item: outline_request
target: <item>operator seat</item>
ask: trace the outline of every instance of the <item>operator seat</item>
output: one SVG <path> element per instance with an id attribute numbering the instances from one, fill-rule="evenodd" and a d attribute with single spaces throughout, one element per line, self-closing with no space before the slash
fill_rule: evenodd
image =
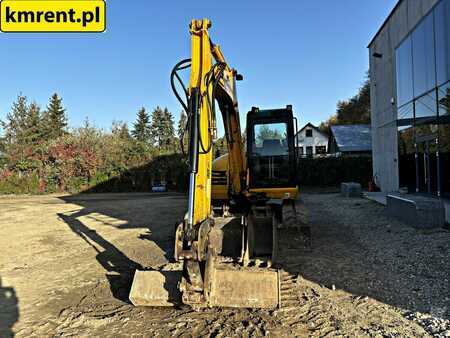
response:
<path id="1" fill-rule="evenodd" d="M 263 141 L 262 156 L 276 156 L 283 155 L 284 153 L 283 148 L 281 142 L 281 140 L 277 139 L 268 139 Z"/>

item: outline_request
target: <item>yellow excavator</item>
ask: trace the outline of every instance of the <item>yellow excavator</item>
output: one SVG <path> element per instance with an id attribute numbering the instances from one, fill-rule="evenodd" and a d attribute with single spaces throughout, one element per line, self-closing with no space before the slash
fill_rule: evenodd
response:
<path id="1" fill-rule="evenodd" d="M 177 263 L 157 270 L 136 271 L 130 294 L 130 301 L 137 306 L 170 306 L 186 304 L 196 308 L 200 307 L 275 308 L 280 305 L 281 293 L 279 265 L 280 234 L 284 229 L 291 228 L 298 229 L 306 238 L 310 235 L 298 202 L 298 196 L 295 136 L 297 125 L 291 105 L 281 109 L 263 110 L 254 107 L 247 115 L 245 146 L 241 131 L 236 89 L 236 81 L 242 80 L 242 76 L 227 64 L 219 46 L 212 43 L 209 34 L 211 23 L 208 19 L 192 20 L 190 25 L 191 43 L 191 58 L 179 62 L 172 71 L 171 82 L 175 95 L 188 115 L 186 131 L 188 141 L 189 181 L 188 208 L 185 218 L 176 228 L 174 258 Z M 221 112 L 228 151 L 225 155 L 213 161 L 214 145 L 217 133 L 216 116 L 216 103 Z M 180 72 L 189 69 L 190 73 L 189 86 L 184 86 Z"/>

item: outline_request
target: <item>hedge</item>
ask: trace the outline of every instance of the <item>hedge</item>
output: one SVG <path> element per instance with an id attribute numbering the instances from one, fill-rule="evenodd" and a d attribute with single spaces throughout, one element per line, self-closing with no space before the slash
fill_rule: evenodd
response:
<path id="1" fill-rule="evenodd" d="M 183 192 L 187 190 L 188 182 L 187 167 L 186 162 L 182 155 L 178 154 L 158 156 L 146 164 L 139 167 L 127 169 L 122 168 L 114 171 L 105 172 L 99 169 L 92 177 L 76 176 L 65 177 L 63 182 L 57 177 L 39 175 L 37 170 L 26 172 L 15 172 L 7 170 L 0 170 L 0 194 L 42 194 L 58 192 L 81 193 L 79 192 L 94 193 L 123 192 L 151 192 L 152 182 L 166 181 L 168 190 Z"/>
<path id="2" fill-rule="evenodd" d="M 337 186 L 344 182 L 356 182 L 361 184 L 366 188 L 372 177 L 372 160 L 371 156 L 343 156 L 341 157 L 311 158 L 300 158 L 298 165 L 298 178 L 300 186 Z"/>
<path id="3" fill-rule="evenodd" d="M 124 170 L 119 174 L 111 177 L 103 173 L 97 174 L 91 183 L 89 188 L 84 192 L 146 192 L 151 191 L 152 182 L 165 181 L 169 190 L 183 192 L 187 190 L 188 182 L 187 167 L 186 162 L 182 155 L 178 154 L 167 155 L 159 156 L 147 164 L 140 167 Z"/>
<path id="4" fill-rule="evenodd" d="M 64 180 L 64 187 L 58 186 L 58 180 L 48 178 L 42 180 L 36 171 L 27 173 L 7 172 L 0 173 L 0 194 L 34 194 L 51 193 L 59 191 L 64 191 L 72 193 L 85 192 L 99 193 L 114 192 L 146 192 L 151 191 L 152 182 L 163 180 L 167 182 L 168 189 L 183 192 L 187 191 L 188 183 L 186 160 L 179 154 L 158 156 L 148 163 L 139 167 L 111 172 L 97 171 L 91 178 L 81 177 L 69 177 Z M 370 156 L 362 156 L 358 157 L 318 158 L 303 158 L 299 160 L 297 173 L 300 186 L 313 186 L 320 187 L 337 186 L 341 183 L 350 181 L 361 183 L 365 188 L 372 177 L 372 160 Z"/>

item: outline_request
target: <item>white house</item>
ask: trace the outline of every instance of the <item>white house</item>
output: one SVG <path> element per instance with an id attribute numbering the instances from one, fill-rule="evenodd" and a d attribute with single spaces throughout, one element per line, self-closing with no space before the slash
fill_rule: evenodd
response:
<path id="1" fill-rule="evenodd" d="M 296 136 L 296 140 L 298 148 L 298 154 L 301 156 L 313 156 L 318 155 L 327 154 L 328 150 L 328 135 L 320 131 L 317 127 L 310 123 L 308 123 L 298 132 Z"/>

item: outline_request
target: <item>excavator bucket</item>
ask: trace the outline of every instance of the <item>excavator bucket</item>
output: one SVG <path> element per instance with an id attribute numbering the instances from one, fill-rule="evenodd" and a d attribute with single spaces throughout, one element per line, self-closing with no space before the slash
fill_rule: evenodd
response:
<path id="1" fill-rule="evenodd" d="M 188 259 L 181 262 L 167 264 L 155 270 L 149 271 L 136 271 L 129 298 L 135 306 L 174 306 L 184 304 L 199 307 L 254 308 L 274 309 L 279 305 L 280 286 L 278 270 L 270 268 L 267 262 L 257 262 L 244 266 L 231 257 L 237 257 L 242 247 L 236 244 L 242 242 L 241 218 L 216 218 L 214 228 L 208 234 L 208 240 L 210 251 L 202 267 L 198 261 Z"/>
<path id="2" fill-rule="evenodd" d="M 135 273 L 130 293 L 129 298 L 133 305 L 138 306 L 158 306 L 169 307 L 179 305 L 181 304 L 181 293 L 178 288 L 179 282 L 181 281 L 182 273 L 181 271 L 137 271 Z"/>
<path id="3" fill-rule="evenodd" d="M 204 306 L 217 307 L 240 308 L 276 308 L 279 304 L 279 279 L 278 272 L 274 270 L 262 270 L 232 269 L 224 267 L 212 267 L 209 272 L 209 295 Z M 129 298 L 133 305 L 138 306 L 165 307 L 172 307 L 182 304 L 182 297 L 179 287 L 182 277 L 181 271 L 136 271 L 133 282 Z"/>
<path id="4" fill-rule="evenodd" d="M 276 308 L 279 304 L 279 279 L 277 270 L 268 268 L 266 262 L 266 267 L 262 268 L 256 265 L 245 267 L 240 264 L 230 262 L 229 257 L 235 257 L 241 255 L 243 236 L 241 219 L 229 217 L 225 218 L 217 216 L 214 220 L 215 225 L 213 230 L 209 234 L 209 243 L 213 247 L 223 256 L 209 257 L 206 264 L 205 283 L 206 292 L 210 306 L 217 307 L 248 308 Z M 258 234 L 260 239 L 263 232 L 259 230 Z"/>
<path id="5" fill-rule="evenodd" d="M 266 271 L 262 270 L 258 271 L 244 270 L 236 270 L 215 268 L 213 272 L 213 276 L 211 281 L 210 298 L 210 305 L 216 307 L 245 308 L 267 308 L 271 309 L 276 308 L 279 304 L 279 284 L 277 271 Z"/>

